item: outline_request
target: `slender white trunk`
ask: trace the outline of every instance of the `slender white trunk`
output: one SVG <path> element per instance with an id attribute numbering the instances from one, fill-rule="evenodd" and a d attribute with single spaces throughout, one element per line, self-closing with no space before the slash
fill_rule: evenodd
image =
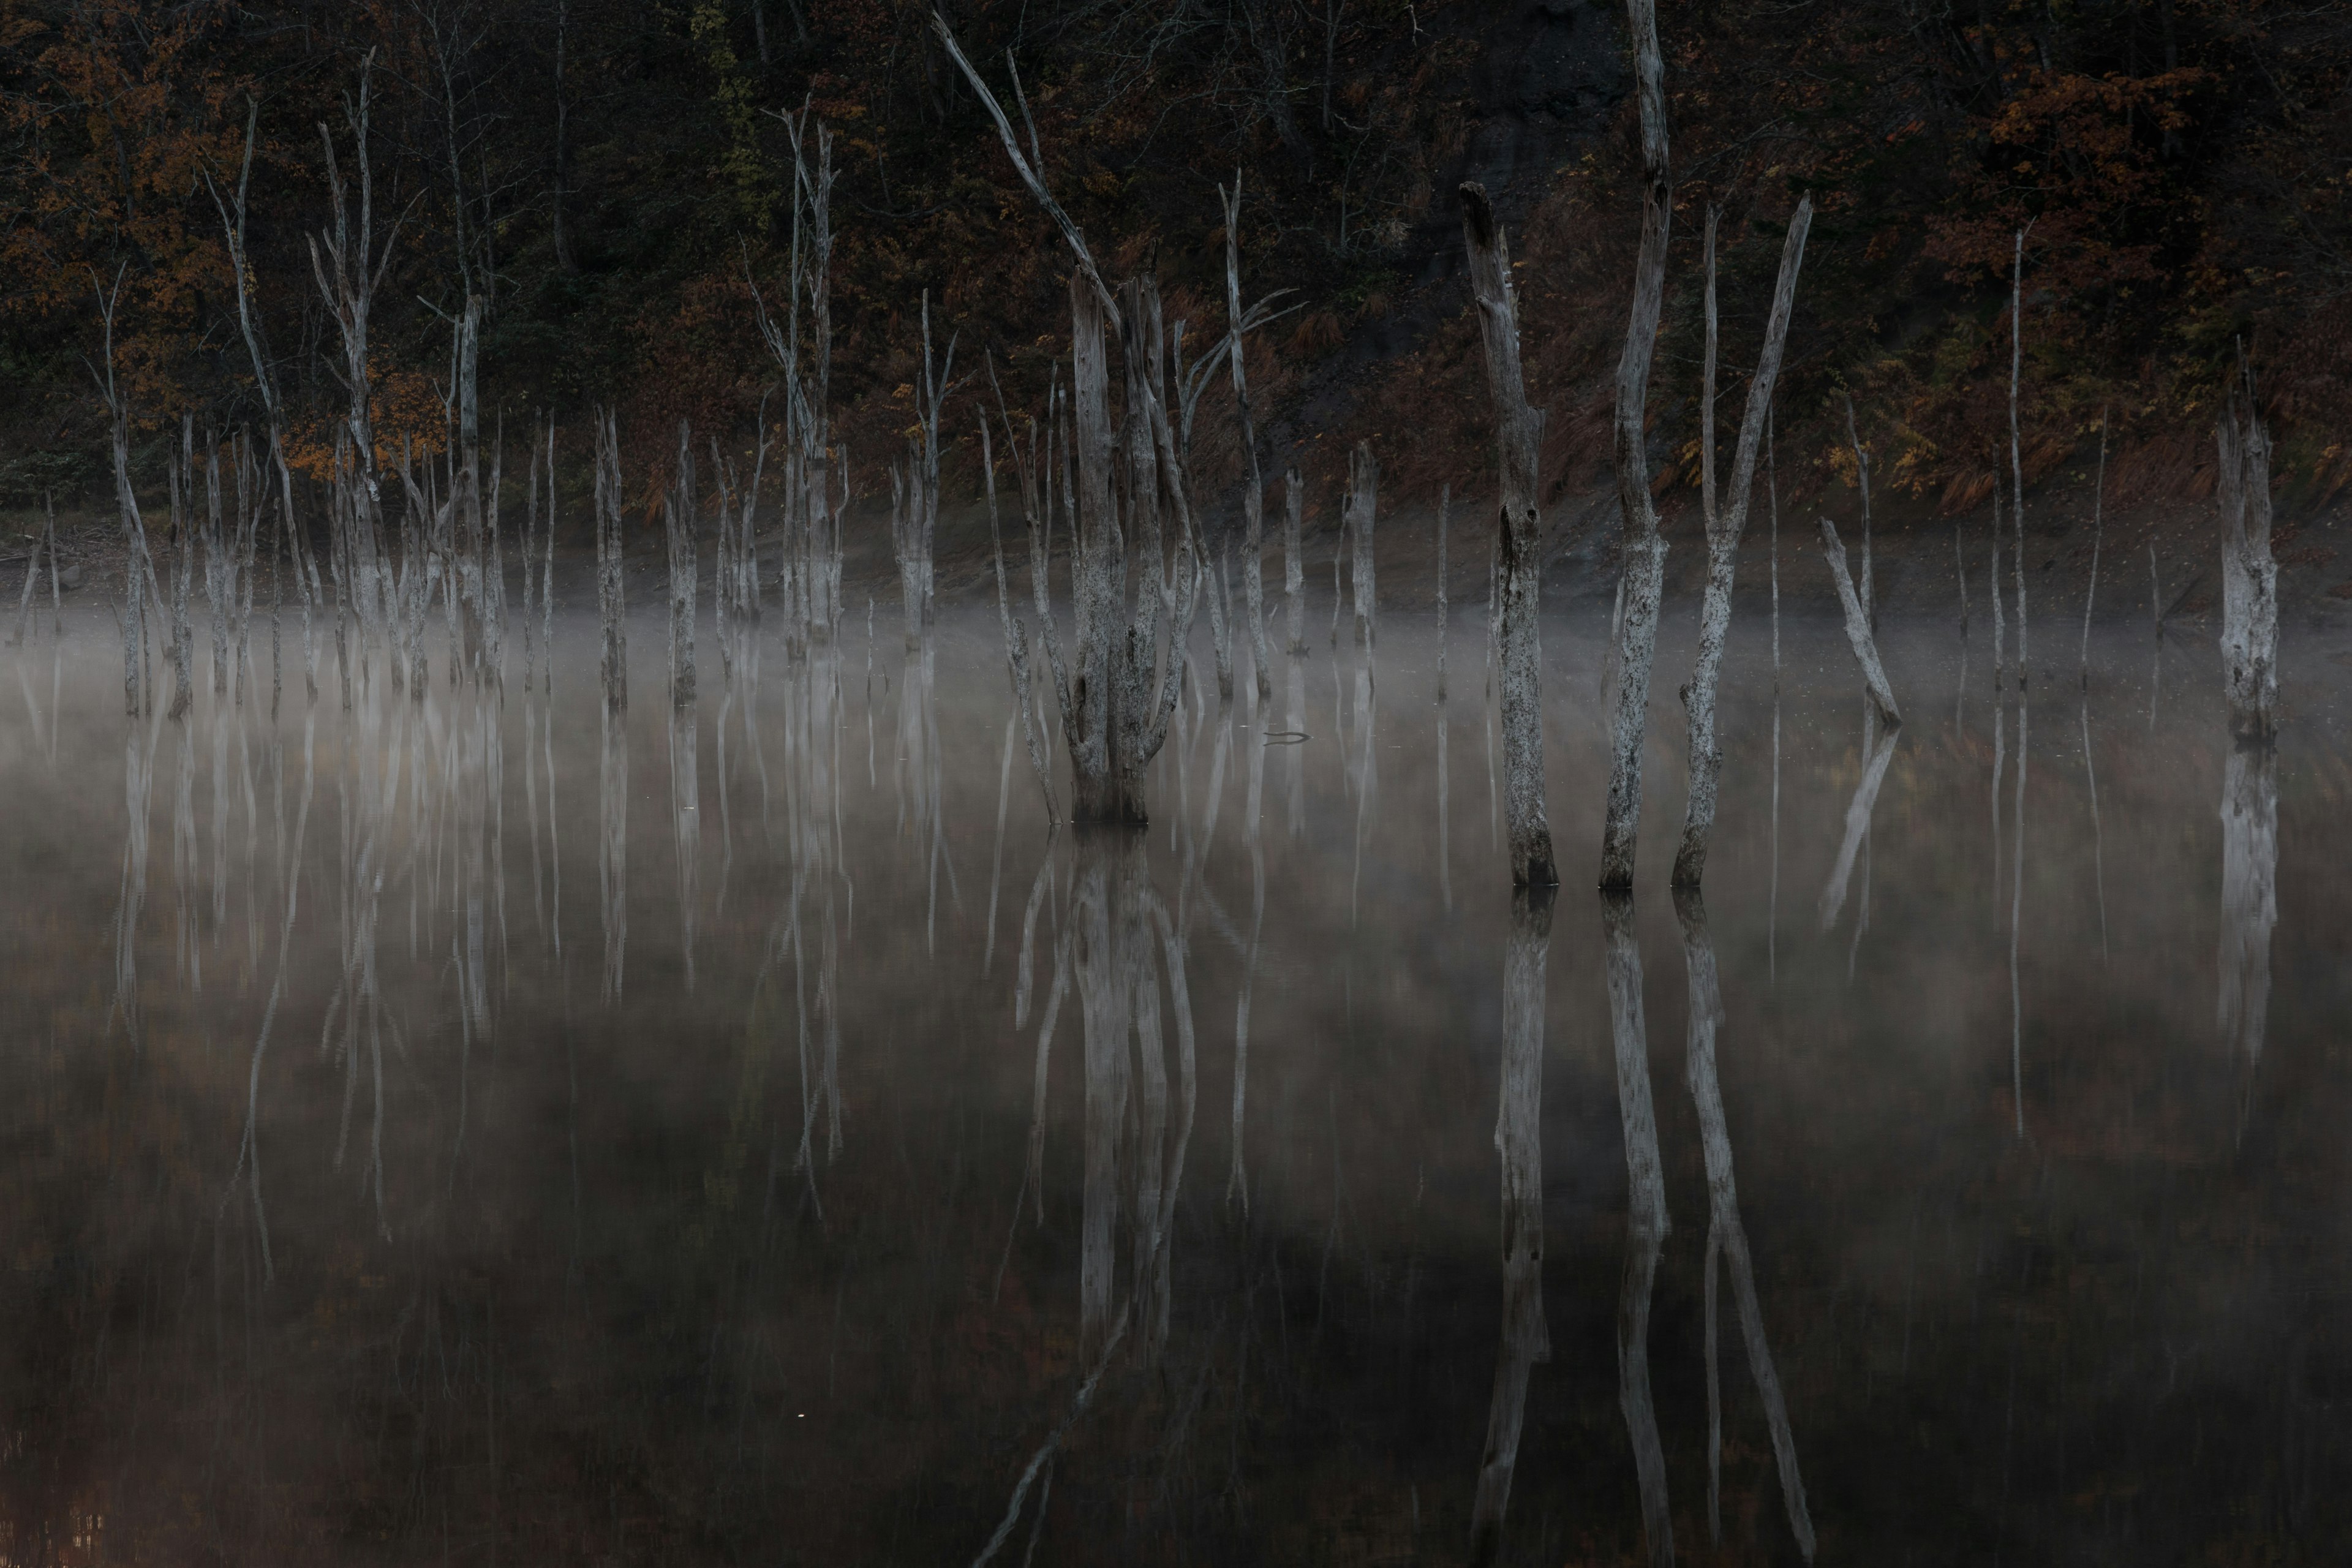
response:
<path id="1" fill-rule="evenodd" d="M 1696 887 L 1703 877 L 1716 807 L 1722 755 L 1714 710 L 1730 618 L 1738 557 L 1750 499 L 1758 449 L 1767 423 L 1812 213 L 1809 195 L 1801 199 L 1789 226 L 1764 344 L 1749 390 L 1734 459 L 1730 492 L 1718 506 L 1715 485 L 1713 407 L 1717 348 L 1714 252 L 1715 213 L 1709 211 L 1706 238 L 1706 341 L 1701 416 L 1704 509 L 1707 536 L 1708 571 L 1694 675 L 1685 689 L 1689 719 L 1689 785 L 1683 833 L 1673 872 L 1674 885 Z"/>

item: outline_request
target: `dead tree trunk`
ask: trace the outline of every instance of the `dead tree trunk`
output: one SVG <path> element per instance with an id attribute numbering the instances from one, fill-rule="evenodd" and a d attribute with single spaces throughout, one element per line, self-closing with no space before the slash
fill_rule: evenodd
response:
<path id="1" fill-rule="evenodd" d="M 1188 661 L 1185 647 L 1204 574 L 1201 542 L 1161 387 L 1150 374 L 1128 376 L 1128 419 L 1143 421 L 1156 448 L 1154 511 L 1164 500 L 1179 528 L 1173 563 L 1144 559 L 1133 612 L 1127 604 L 1127 538 L 1140 536 L 1134 527 L 1122 528 L 1113 483 L 1118 458 L 1110 415 L 1106 329 L 1116 327 L 1129 364 L 1157 363 L 1149 347 L 1159 335 L 1155 291 L 1131 286 L 1125 308 L 1105 284 L 1083 237 L 1024 153 L 1001 105 L 965 58 L 942 17 L 933 16 L 938 35 L 989 112 L 1018 176 L 1062 233 L 1076 261 L 1070 279 L 1072 314 L 1073 620 L 1075 668 L 1065 668 L 1041 593 L 1041 626 L 1064 704 L 1063 725 L 1073 763 L 1073 812 L 1079 820 L 1135 823 L 1146 821 L 1142 775 L 1164 742 Z M 1033 573 L 1041 583 L 1048 568 L 1040 549 L 1042 531 L 1032 525 Z"/>
<path id="2" fill-rule="evenodd" d="M 1249 619 L 1255 684 L 1261 707 L 1271 700 L 1270 660 L 1264 622 L 1263 565 L 1265 488 L 1255 436 L 1254 416 L 1247 388 L 1244 338 L 1246 324 L 1239 282 L 1238 230 L 1240 220 L 1241 177 L 1239 169 L 1230 193 L 1219 188 L 1224 210 L 1226 244 L 1227 348 L 1248 470 L 1244 498 L 1244 602 Z"/>
<path id="3" fill-rule="evenodd" d="M 1599 879 L 1603 889 L 1631 889 L 1642 800 L 1641 760 L 1662 590 L 1664 547 L 1651 496 L 1644 437 L 1646 395 L 1662 305 L 1672 206 L 1665 110 L 1654 0 L 1627 0 L 1634 57 L 1643 165 L 1643 214 L 1627 337 L 1617 372 L 1613 455 L 1622 520 L 1623 616 L 1618 641 L 1618 671 L 1612 733 L 1612 757 Z"/>
<path id="4" fill-rule="evenodd" d="M 1823 549 L 1834 580 L 1844 614 L 1848 637 L 1864 678 L 1869 696 L 1884 722 L 1890 728 L 1900 725 L 1900 716 L 1876 649 L 1867 616 L 1854 588 L 1843 549 L 1832 521 L 1825 515 L 1821 521 Z"/>
<path id="5" fill-rule="evenodd" d="M 2250 378 L 2231 393 L 2216 429 L 2222 552 L 2223 612 L 2221 642 L 2232 732 L 2242 741 L 2268 742 L 2275 732 L 2277 618 L 2277 567 L 2271 552 L 2270 439 L 2252 400 Z"/>
<path id="6" fill-rule="evenodd" d="M 1496 423 L 1499 497 L 1496 537 L 1501 689 L 1512 877 L 1516 886 L 1556 886 L 1558 878 L 1546 810 L 1542 731 L 1539 607 L 1542 531 L 1538 504 L 1538 462 L 1544 416 L 1527 403 L 1519 357 L 1518 329 L 1507 245 L 1482 184 L 1462 185 L 1465 235 Z"/>
<path id="7" fill-rule="evenodd" d="M 1356 637 L 1360 646 L 1370 647 L 1373 641 L 1376 619 L 1375 529 L 1379 468 L 1367 441 L 1360 441 L 1350 454 L 1347 502 L 1348 524 L 1353 545 L 1351 575 Z"/>
<path id="8" fill-rule="evenodd" d="M 1303 483 L 1296 467 L 1286 471 L 1285 481 L 1284 566 L 1286 605 L 1286 650 L 1295 657 L 1308 651 L 1304 637 L 1303 560 L 1301 552 L 1303 516 Z"/>
<path id="9" fill-rule="evenodd" d="M 1740 542 L 1751 496 L 1756 460 L 1779 370 L 1811 215 L 1809 196 L 1801 198 L 1789 226 L 1764 344 L 1749 390 L 1734 460 L 1729 496 L 1719 509 L 1714 483 L 1714 403 L 1717 349 L 1714 253 L 1715 213 L 1709 211 L 1706 252 L 1706 343 L 1701 410 L 1703 498 L 1708 552 L 1708 574 L 1703 605 L 1698 651 L 1692 680 L 1685 689 L 1689 722 L 1689 789 L 1682 838 L 1672 876 L 1675 887 L 1696 887 L 1702 879 L 1716 809 L 1721 754 L 1715 717 L 1715 703 L 1732 607 L 1732 594 Z"/>

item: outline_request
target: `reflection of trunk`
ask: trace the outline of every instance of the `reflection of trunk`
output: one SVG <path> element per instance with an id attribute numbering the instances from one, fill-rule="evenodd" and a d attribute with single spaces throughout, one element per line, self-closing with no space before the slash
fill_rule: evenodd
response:
<path id="1" fill-rule="evenodd" d="M 1266 704 L 1255 701 L 1249 712 L 1250 753 L 1244 835 L 1252 867 L 1252 921 L 1242 984 L 1237 1003 L 1231 1128 L 1232 1158 L 1227 1192 L 1228 1202 L 1238 1195 L 1246 1214 L 1248 1193 L 1244 1154 L 1244 1105 L 1247 1082 L 1250 1013 L 1264 921 L 1265 893 L 1265 859 L 1263 840 L 1263 801 L 1265 763 L 1265 719 Z"/>
<path id="2" fill-rule="evenodd" d="M 1822 929 L 1826 931 L 1834 926 L 1843 906 L 1855 861 L 1868 836 L 1876 795 L 1880 790 L 1900 735 L 1899 729 L 1890 727 L 1880 732 L 1867 748 L 1864 767 L 1846 813 L 1845 832 L 1832 876 L 1824 889 L 1820 905 Z"/>
<path id="3" fill-rule="evenodd" d="M 1350 906 L 1352 922 L 1360 889 L 1361 868 L 1368 837 L 1376 825 L 1377 768 L 1376 731 L 1377 708 L 1371 654 L 1368 645 L 1357 665 L 1353 685 L 1353 724 L 1361 751 L 1356 767 L 1356 826 Z"/>
<path id="4" fill-rule="evenodd" d="M 1169 1301 L 1169 1234 L 1195 1104 L 1192 1029 L 1180 937 L 1150 884 L 1145 837 L 1140 833 L 1081 833 L 1071 903 L 1074 966 L 1081 1004 L 1086 1072 L 1085 1179 L 1081 1233 L 1081 1354 L 1092 1359 L 1112 1338 L 1119 1215 L 1129 1215 L 1131 1279 L 1144 1301 L 1147 1335 L 1154 1348 L 1164 1341 Z M 1180 1108 L 1173 1153 L 1165 1152 L 1167 1077 L 1160 1020 L 1160 976 L 1154 948 L 1163 955 L 1178 1037 Z"/>
<path id="5" fill-rule="evenodd" d="M 1675 908 L 1683 936 L 1690 994 L 1686 1076 L 1697 1109 L 1709 1189 L 1710 1218 L 1706 1298 L 1710 1415 L 1709 1518 L 1719 1545 L 1720 1416 L 1715 1365 L 1715 1262 L 1718 1250 L 1729 1264 L 1749 1367 L 1767 1416 L 1790 1523 L 1808 1562 L 1813 1558 L 1815 1543 L 1787 1413 L 1761 1316 L 1744 1226 L 1739 1215 L 1731 1148 L 1716 1067 L 1716 1037 L 1724 1016 L 1717 967 L 1703 902 L 1696 888 L 1675 892 Z"/>
<path id="6" fill-rule="evenodd" d="M 1539 599 L 1542 544 L 1537 486 L 1543 415 L 1528 405 L 1519 358 L 1517 321 L 1506 241 L 1481 184 L 1462 186 L 1465 234 L 1496 421 L 1500 499 L 1496 537 L 1496 574 L 1489 597 L 1501 671 L 1501 702 L 1509 805 L 1510 862 L 1515 886 L 1553 885 L 1558 879 L 1546 810 L 1540 690 Z"/>
<path id="7" fill-rule="evenodd" d="M 2277 793 L 2274 753 L 2267 747 L 2233 746 L 2225 762 L 2225 784 L 2221 808 L 2223 862 L 2218 1020 L 2224 1041 L 2252 1064 L 2260 1059 L 2266 1029 L 2272 932 L 2276 922 Z"/>
<path id="8" fill-rule="evenodd" d="M 599 855 L 600 895 L 604 937 L 604 995 L 608 1002 L 619 999 L 626 936 L 626 826 L 629 797 L 629 763 L 625 728 L 625 708 L 609 698 L 603 707 L 600 761 L 600 839 Z"/>
<path id="9" fill-rule="evenodd" d="M 2223 612 L 2221 643 L 2233 734 L 2245 738 L 2264 739 L 2273 732 L 2276 693 L 2277 616 L 2276 565 L 2271 552 L 2270 439 L 2247 395 L 2233 390 L 2218 426 L 2220 510 L 2221 514 Z"/>
<path id="10" fill-rule="evenodd" d="M 1615 383 L 1613 459 L 1622 521 L 1623 620 L 1617 637 L 1617 685 L 1612 721 L 1612 760 L 1602 847 L 1601 885 L 1607 889 L 1631 889 L 1641 806 L 1641 759 L 1662 589 L 1664 548 L 1652 499 L 1645 444 L 1646 396 L 1662 303 L 1672 207 L 1672 188 L 1654 0 L 1628 0 L 1629 28 L 1634 53 L 1643 167 L 1643 212 L 1628 330 Z"/>
<path id="11" fill-rule="evenodd" d="M 1555 889 L 1539 885 L 1516 891 L 1505 967 L 1499 1108 L 1495 1137 L 1500 1162 L 1504 1291 L 1498 1358 L 1472 1521 L 1472 1562 L 1496 1563 L 1516 1464 L 1530 1367 L 1550 1356 L 1542 1298 L 1543 1249 L 1541 1105 L 1547 953 Z"/>
<path id="12" fill-rule="evenodd" d="M 698 908 L 699 830 L 698 765 L 698 713 L 692 706 L 673 708 L 669 726 L 670 777 L 679 907 L 680 938 L 686 984 L 690 992 L 695 980 L 695 943 Z"/>
<path id="13" fill-rule="evenodd" d="M 1650 1559 L 1654 1564 L 1671 1564 L 1674 1555 L 1666 1475 L 1649 1381 L 1647 1342 L 1649 1315 L 1655 1269 L 1669 1226 L 1648 1068 L 1641 959 L 1631 895 L 1604 891 L 1602 910 L 1607 945 L 1606 968 L 1623 1141 L 1629 1176 L 1628 1244 L 1618 1317 L 1618 1354 L 1622 1409 L 1633 1451 Z"/>
<path id="14" fill-rule="evenodd" d="M 2018 709 L 2018 737 L 2014 794 L 2014 818 L 2011 834 L 2011 900 L 2009 963 L 2011 1000 L 2012 1049 L 2012 1089 L 2016 1134 L 2023 1137 L 2021 1064 L 2021 999 L 2020 961 L 2025 824 L 2023 820 L 2030 735 L 2030 716 L 2021 660 L 2021 682 Z"/>

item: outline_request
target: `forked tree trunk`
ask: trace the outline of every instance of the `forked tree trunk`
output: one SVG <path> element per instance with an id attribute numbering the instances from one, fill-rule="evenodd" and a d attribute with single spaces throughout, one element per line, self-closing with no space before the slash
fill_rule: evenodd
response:
<path id="1" fill-rule="evenodd" d="M 1501 694 L 1511 870 L 1516 886 L 1555 886 L 1558 877 L 1546 810 L 1542 731 L 1539 608 L 1542 532 L 1538 503 L 1538 467 L 1543 416 L 1527 403 L 1519 355 L 1518 329 L 1506 241 L 1482 184 L 1462 185 L 1465 236 L 1496 424 L 1499 492 L 1496 542 Z"/>
<path id="2" fill-rule="evenodd" d="M 1612 724 L 1612 760 L 1604 826 L 1600 881 L 1603 889 L 1632 889 L 1642 797 L 1641 763 L 1662 588 L 1664 548 L 1651 496 L 1644 438 L 1646 395 L 1662 303 L 1673 205 L 1662 68 L 1654 0 L 1627 0 L 1634 54 L 1643 168 L 1643 213 L 1627 336 L 1615 380 L 1614 461 L 1622 520 L 1623 619 L 1618 634 L 1618 671 Z"/>
<path id="3" fill-rule="evenodd" d="M 1716 727 L 1715 703 L 1732 607 L 1732 595 L 1740 542 L 1748 512 L 1758 453 L 1779 370 L 1811 215 L 1810 195 L 1801 199 L 1789 226 L 1764 344 L 1749 390 L 1734 460 L 1729 496 L 1719 509 L 1715 492 L 1713 414 L 1717 350 L 1714 259 L 1715 214 L 1708 214 L 1706 354 L 1701 411 L 1703 492 L 1708 553 L 1708 568 L 1695 671 L 1685 692 L 1689 724 L 1689 789 L 1682 837 L 1672 877 L 1675 887 L 1696 887 L 1702 879 L 1716 808 L 1722 752 Z"/>

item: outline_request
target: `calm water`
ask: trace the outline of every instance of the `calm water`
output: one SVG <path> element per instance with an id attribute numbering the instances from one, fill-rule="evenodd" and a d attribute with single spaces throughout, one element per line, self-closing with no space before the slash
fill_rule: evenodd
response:
<path id="1" fill-rule="evenodd" d="M 1688 634 L 1661 654 L 1641 891 L 1629 910 L 1586 891 L 1604 787 L 1597 620 L 1547 626 L 1550 813 L 1572 886 L 1517 913 L 1504 879 L 1476 616 L 1457 626 L 1444 707 L 1426 617 L 1391 617 L 1370 670 L 1349 646 L 1277 663 L 1271 710 L 1188 708 L 1153 774 L 1148 834 L 1049 836 L 989 615 L 951 616 L 927 658 L 854 630 L 837 654 L 723 671 L 705 620 L 698 711 L 673 721 L 656 622 L 636 623 L 631 709 L 605 720 L 591 624 L 561 626 L 553 697 L 522 688 L 518 637 L 502 702 L 435 682 L 420 705 L 375 679 L 346 715 L 327 654 L 314 707 L 293 667 L 279 715 L 209 694 L 186 721 L 124 718 L 110 626 L 0 655 L 6 1032 L 0 1069 L 0 1561 L 224 1562 L 2326 1562 L 2352 1551 L 2352 1087 L 2345 668 L 2312 639 L 2287 639 L 2286 730 L 2273 758 L 2231 752 L 2211 646 L 2115 633 L 2080 695 L 2071 649 L 1997 708 L 1981 626 L 1969 664 L 1948 628 L 1889 633 L 1905 728 L 1875 738 L 1838 627 L 1790 622 L 1778 700 L 1760 624 L 1735 631 L 1722 816 L 1703 911 L 1669 900 Z"/>

